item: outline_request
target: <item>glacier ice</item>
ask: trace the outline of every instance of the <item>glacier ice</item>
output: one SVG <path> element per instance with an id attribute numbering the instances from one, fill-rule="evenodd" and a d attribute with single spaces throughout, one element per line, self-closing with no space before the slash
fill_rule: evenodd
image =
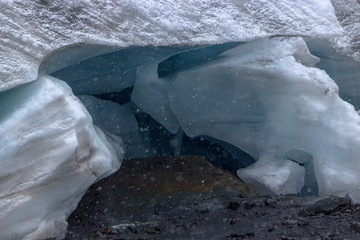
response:
<path id="1" fill-rule="evenodd" d="M 346 1 L 340 0 L 331 0 L 331 4 L 332 4 L 334 8 L 334 12 L 340 24 L 343 29 L 343 33 L 332 38 L 328 39 L 336 49 L 337 51 L 346 56 L 359 62 L 360 60 L 360 24 L 360 2 L 357 0 L 350 0 Z"/>
<path id="2" fill-rule="evenodd" d="M 131 110 L 131 106 L 128 104 L 121 105 L 110 101 L 102 100 L 92 96 L 86 95 L 80 95 L 79 98 L 92 116 L 93 122 L 96 125 L 101 127 L 112 134 L 117 136 L 121 136 L 126 152 L 124 157 L 138 158 L 147 156 L 145 146 L 141 138 L 139 131 L 139 127 L 134 115 Z"/>
<path id="3" fill-rule="evenodd" d="M 77 44 L 98 44 L 121 47 L 138 46 L 156 46 L 210 44 L 228 42 L 245 41 L 277 35 L 321 37 L 328 37 L 341 33 L 342 29 L 334 13 L 334 8 L 329 0 L 321 0 L 317 1 L 307 0 L 301 1 L 273 0 L 265 1 L 257 0 L 239 1 L 229 0 L 218 2 L 181 0 L 169 1 L 141 0 L 119 1 L 100 1 L 96 0 L 86 1 L 33 1 L 29 0 L 19 1 L 0 1 L 0 35 L 0 90 L 5 90 L 20 84 L 37 79 L 37 71 L 44 58 L 58 49 Z M 70 54 L 65 56 L 67 60 L 62 62 L 63 66 L 85 56 L 86 52 Z M 109 47 L 100 49 L 98 53 L 102 53 L 113 49 Z"/>
<path id="4" fill-rule="evenodd" d="M 317 196 L 319 193 L 318 185 L 315 173 L 314 166 L 313 156 L 307 152 L 303 150 L 299 149 L 290 149 L 284 156 L 285 159 L 290 160 L 304 167 L 305 175 L 302 179 L 303 179 L 304 183 L 299 193 L 300 196 Z"/>
<path id="5" fill-rule="evenodd" d="M 131 97 L 133 102 L 138 106 L 144 111 L 149 113 L 151 116 L 165 127 L 172 133 L 176 133 L 180 127 L 179 123 L 177 119 L 174 115 L 171 109 L 169 102 L 167 90 L 168 88 L 168 83 L 164 81 L 159 80 L 157 72 L 157 68 L 158 62 L 155 62 L 144 65 L 138 67 L 137 74 L 137 79 Z M 154 106 L 158 106 L 155 109 Z"/>
<path id="6" fill-rule="evenodd" d="M 83 195 L 92 183 L 109 175 L 119 168 L 123 157 L 123 148 L 121 139 L 117 136 L 106 134 L 101 130 L 93 125 L 91 118 L 83 105 L 72 93 L 70 88 L 63 82 L 48 76 L 42 76 L 35 81 L 0 93 L 0 140 L 1 144 L 0 155 L 0 239 L 46 239 L 51 231 L 55 237 L 62 238 L 67 226 L 66 219 L 75 208 Z"/>
<path id="7" fill-rule="evenodd" d="M 352 188 L 356 188 L 359 180 L 354 170 L 356 159 L 353 152 L 343 150 L 358 144 L 355 132 L 359 130 L 356 126 L 360 120 L 353 107 L 338 97 L 336 84 L 325 72 L 313 67 L 319 60 L 310 55 L 303 39 L 273 39 L 248 42 L 226 52 L 221 56 L 226 60 L 213 61 L 179 73 L 170 81 L 169 96 L 170 104 L 185 133 L 191 136 L 205 135 L 228 142 L 246 151 L 258 160 L 254 165 L 238 171 L 239 176 L 246 181 L 276 193 L 298 193 L 303 184 L 299 179 L 304 179 L 304 168 L 293 162 L 286 161 L 284 154 L 292 148 L 302 149 L 313 156 L 320 194 L 344 194 Z M 326 160 L 337 166 L 336 171 L 323 168 Z M 354 164 L 348 169 L 344 169 L 348 160 Z M 353 126 L 351 132 L 345 131 L 351 121 Z M 343 173 L 337 169 L 341 169 L 349 175 L 343 179 Z M 330 136 L 340 137 L 341 144 Z"/>
<path id="8" fill-rule="evenodd" d="M 360 109 L 360 97 L 358 93 L 360 92 L 360 84 L 359 80 L 360 72 L 360 63 L 354 60 L 354 58 L 347 57 L 335 51 L 328 42 L 320 39 L 308 39 L 306 41 L 309 48 L 312 54 L 321 58 L 320 62 L 316 64 L 316 67 L 325 70 L 328 75 L 333 79 L 334 79 L 339 87 L 339 94 L 341 98 L 350 103 L 357 109 Z"/>
<path id="9" fill-rule="evenodd" d="M 188 137 L 206 136 L 219 141 L 228 143 L 245 151 L 258 161 L 248 168 L 239 169 L 238 174 L 244 180 L 255 185 L 265 192 L 272 193 L 332 194 L 343 195 L 357 188 L 355 149 L 357 142 L 356 134 L 359 117 L 353 107 L 338 97 L 338 86 L 325 72 L 314 66 L 319 66 L 335 76 L 341 85 L 346 81 L 338 77 L 339 72 L 345 72 L 346 68 L 331 72 L 333 63 L 321 53 L 318 58 L 310 54 L 307 44 L 323 53 L 329 53 L 331 57 L 337 56 L 316 46 L 316 42 L 305 41 L 301 38 L 273 38 L 247 42 L 178 49 L 172 48 L 153 49 L 143 48 L 132 50 L 137 55 L 150 55 L 152 60 L 134 61 L 131 66 L 137 69 L 130 101 L 143 111 L 149 114 L 175 136 L 177 132 L 183 130 Z M 73 67 L 69 67 L 53 73 L 63 79 Z M 347 178 L 341 173 L 323 167 L 326 162 L 347 173 Z M 127 58 L 128 51 L 119 50 L 115 55 Z M 86 104 L 91 112 L 98 104 Z M 118 121 L 110 122 L 109 126 L 118 126 Z M 352 67 L 351 63 L 344 61 L 344 66 Z M 116 108 L 116 104 L 112 103 L 114 107 L 107 108 L 112 111 Z M 84 61 L 85 66 L 92 59 Z M 346 130 L 350 125 L 352 130 Z M 346 169 L 347 164 L 352 167 Z M 117 135 L 122 136 L 119 131 Z"/>
<path id="10" fill-rule="evenodd" d="M 358 1 L 329 0 L 313 1 L 258 0 L 240 1 L 188 1 L 25 1 L 1 1 L 0 4 L 0 175 L 0 239 L 32 239 L 64 236 L 67 218 L 89 185 L 119 169 L 123 157 L 134 157 L 155 154 L 150 145 L 153 138 L 164 139 L 177 154 L 184 138 L 183 146 L 201 139 L 213 142 L 235 156 L 241 156 L 241 148 L 256 160 L 248 159 L 233 166 L 248 166 L 237 171 L 242 179 L 257 186 L 266 193 L 334 194 L 342 196 L 346 194 L 355 201 L 360 201 L 358 148 L 360 139 L 359 117 L 352 104 L 358 108 L 360 104 L 358 96 L 359 32 Z M 157 129 L 166 128 L 166 136 L 152 135 L 151 122 L 145 114 L 149 115 L 158 122 Z M 122 93 L 130 95 L 122 99 Z M 305 41 L 297 36 L 308 37 Z"/>

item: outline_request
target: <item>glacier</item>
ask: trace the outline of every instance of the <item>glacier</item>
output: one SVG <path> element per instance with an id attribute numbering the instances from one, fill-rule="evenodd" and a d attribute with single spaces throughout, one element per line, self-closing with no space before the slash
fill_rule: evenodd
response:
<path id="1" fill-rule="evenodd" d="M 0 186 L 0 220 L 0 239 L 45 239 L 50 231 L 60 233 L 57 237 L 62 238 L 67 227 L 65 219 L 75 209 L 78 202 L 92 182 L 110 175 L 120 167 L 124 152 L 121 137 L 105 133 L 93 125 L 89 114 L 83 105 L 71 92 L 71 88 L 64 83 L 49 76 L 41 76 L 37 81 L 19 86 L 10 90 L 0 93 L 1 116 L 0 139 L 2 146 L 0 150 L 1 167 L 0 172 L 1 179 Z"/>
<path id="2" fill-rule="evenodd" d="M 210 1 L 40 1 L 0 1 L 0 239 L 28 239 L 65 238 L 67 219 L 89 186 L 119 169 L 123 159 L 166 154 L 177 154 L 194 151 L 204 151 L 204 143 L 210 142 L 222 151 L 219 161 L 224 161 L 229 153 L 228 164 L 241 179 L 268 194 L 284 194 L 293 193 L 303 195 L 331 194 L 350 197 L 355 203 L 360 201 L 359 173 L 360 118 L 356 109 L 360 109 L 359 88 L 359 19 L 354 11 L 360 8 L 358 1 L 329 0 L 313 1 L 263 1 L 259 0 L 214 2 Z"/>

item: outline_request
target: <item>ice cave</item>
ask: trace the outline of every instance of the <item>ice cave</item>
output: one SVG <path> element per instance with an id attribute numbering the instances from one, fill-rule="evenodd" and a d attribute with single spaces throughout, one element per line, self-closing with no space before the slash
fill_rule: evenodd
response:
<path id="1" fill-rule="evenodd" d="M 223 1 L 216 4 L 211 1 L 175 1 L 171 3 L 164 1 L 94 1 L 79 2 L 12 1 L 0 3 L 0 222 L 0 239 L 43 239 L 51 237 L 64 238 L 67 225 L 66 220 L 90 185 L 118 170 L 123 159 L 150 156 L 190 154 L 205 155 L 214 164 L 228 169 L 244 181 L 254 185 L 265 194 L 333 195 L 349 197 L 354 202 L 360 202 L 360 117 L 357 111 L 360 107 L 359 18 L 348 15 L 349 5 L 343 1 L 263 1 Z M 360 9 L 360 3 L 352 1 L 351 8 Z"/>

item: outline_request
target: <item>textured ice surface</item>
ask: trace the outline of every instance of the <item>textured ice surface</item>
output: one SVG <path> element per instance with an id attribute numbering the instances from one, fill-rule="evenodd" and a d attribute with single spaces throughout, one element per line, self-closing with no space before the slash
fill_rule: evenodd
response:
<path id="1" fill-rule="evenodd" d="M 212 61 L 178 73 L 169 79 L 171 83 L 169 90 L 170 105 L 186 134 L 190 136 L 205 135 L 230 143 L 244 150 L 259 160 L 255 165 L 243 170 L 239 170 L 239 174 L 245 181 L 265 184 L 267 189 L 276 193 L 297 193 L 303 185 L 304 169 L 296 163 L 285 160 L 283 155 L 293 147 L 310 150 L 302 136 L 299 136 L 300 124 L 304 126 L 309 124 L 301 120 L 302 103 L 320 95 L 327 96 L 336 96 L 337 86 L 325 73 L 312 67 L 319 60 L 309 54 L 305 42 L 301 39 L 275 39 L 256 41 L 243 44 L 220 55 L 219 60 Z M 318 111 L 307 104 L 306 107 L 309 112 Z M 315 116 L 313 121 L 320 121 Z"/>
<path id="2" fill-rule="evenodd" d="M 353 58 L 347 57 L 336 52 L 334 48 L 327 42 L 321 39 L 308 39 L 306 42 L 312 54 L 317 56 L 322 60 L 315 66 L 326 71 L 327 74 L 333 79 L 334 79 L 339 87 L 339 94 L 341 98 L 355 106 L 358 111 L 360 108 L 360 62 L 355 61 Z"/>
<path id="3" fill-rule="evenodd" d="M 344 55 L 346 55 L 356 60 L 356 61 L 360 61 L 360 2 L 357 0 L 346 0 L 348 1 L 340 0 L 331 0 L 331 2 L 334 7 L 336 16 L 343 29 L 343 34 L 330 39 L 330 41 L 336 49 Z"/>
<path id="4" fill-rule="evenodd" d="M 90 95 L 114 92 L 118 92 L 134 85 L 137 73 L 137 67 L 153 61 L 157 59 L 162 59 L 191 47 L 181 47 L 177 48 L 161 47 L 156 48 L 152 47 L 147 47 L 111 48 L 101 45 L 91 45 L 89 46 L 74 46 L 69 49 L 56 51 L 48 57 L 40 68 L 41 72 L 49 73 L 58 78 L 65 80 L 73 90 L 75 95 L 79 95 L 83 94 Z M 78 63 L 70 61 L 65 62 L 71 66 L 67 66 L 62 64 L 64 58 L 75 59 L 88 59 Z M 101 55 L 90 58 L 90 56 L 102 53 L 103 51 L 111 53 Z"/>
<path id="5" fill-rule="evenodd" d="M 239 177 L 262 188 L 278 193 L 297 193 L 303 184 L 300 179 L 304 179 L 304 168 L 297 163 L 286 158 L 286 153 L 292 149 L 300 149 L 312 156 L 314 160 L 314 169 L 320 194 L 332 194 L 343 195 L 349 191 L 358 188 L 360 181 L 358 174 L 360 163 L 357 158 L 360 132 L 360 119 L 353 106 L 339 98 L 337 85 L 325 72 L 313 67 L 320 60 L 310 55 L 304 41 L 298 38 L 286 39 L 272 39 L 245 43 L 222 54 L 220 60 L 202 64 L 194 68 L 179 72 L 175 76 L 168 79 L 171 83 L 169 90 L 170 105 L 181 126 L 188 136 L 205 135 L 228 142 L 248 152 L 258 160 L 254 165 L 238 171 Z"/>
<path id="6" fill-rule="evenodd" d="M 105 93 L 120 92 L 126 88 L 134 86 L 132 93 L 132 101 L 136 104 L 145 112 L 154 106 L 157 106 L 157 111 L 151 111 L 152 117 L 162 124 L 174 134 L 180 126 L 171 111 L 167 99 L 166 83 L 162 81 L 158 81 L 157 64 L 168 57 L 180 52 L 197 47 L 184 46 L 175 48 L 169 47 L 132 47 L 118 50 L 114 52 L 96 57 L 90 58 L 84 61 L 54 71 L 53 62 L 61 61 L 65 53 L 59 55 L 56 53 L 49 56 L 42 66 L 41 70 L 48 73 L 57 78 L 64 80 L 73 90 L 74 94 L 79 95 L 83 94 L 90 95 L 97 95 Z M 72 48 L 72 52 L 83 52 L 83 49 L 88 49 L 89 52 L 94 52 L 93 48 L 79 46 Z M 156 84 L 156 89 L 150 86 Z M 101 49 L 104 46 L 97 46 Z"/>
<path id="7" fill-rule="evenodd" d="M 137 122 L 130 108 L 130 104 L 121 105 L 110 101 L 102 100 L 92 96 L 82 95 L 83 96 L 78 96 L 91 115 L 95 125 L 99 126 L 109 132 L 120 137 L 123 141 L 125 150 L 125 157 L 134 158 L 145 157 L 146 155 L 145 150 L 146 152 L 145 146 L 140 136 L 139 131 L 139 127 Z"/>
<path id="8" fill-rule="evenodd" d="M 62 238 L 67 227 L 66 219 L 75 208 L 88 187 L 94 182 L 109 175 L 119 168 L 123 155 L 122 141 L 119 137 L 106 135 L 99 129 L 93 126 L 91 118 L 85 108 L 72 93 L 70 88 L 63 82 L 50 77 L 41 76 L 38 80 L 0 93 L 0 140 L 1 144 L 0 153 L 0 239 L 44 239 L 50 237 Z"/>
<path id="9" fill-rule="evenodd" d="M 202 44 L 221 43 L 229 41 L 241 41 L 276 35 L 292 35 L 327 37 L 341 32 L 340 26 L 334 14 L 334 10 L 329 0 L 305 0 L 301 1 L 271 0 L 266 1 L 256 0 L 243 1 L 229 0 L 219 2 L 207 1 L 174 0 L 170 2 L 162 0 L 98 1 L 47 1 L 15 1 L 0 1 L 0 63 L 0 91 L 7 89 L 25 82 L 34 81 L 37 77 L 37 68 L 48 54 L 62 47 L 77 44 L 101 44 L 126 47 L 151 45 L 162 46 L 185 44 Z M 76 61 L 75 54 L 69 61 Z M 101 52 L 110 50 L 109 46 Z M 84 53 L 77 56 L 84 57 Z"/>
<path id="10" fill-rule="evenodd" d="M 300 38 L 273 38 L 244 43 L 217 45 L 187 50 L 164 59 L 165 55 L 148 61 L 137 67 L 136 76 L 132 99 L 141 109 L 152 116 L 170 131 L 175 134 L 180 126 L 189 137 L 206 136 L 232 144 L 249 153 L 259 161 L 251 167 L 237 171 L 242 179 L 256 185 L 265 192 L 279 193 L 326 194 L 335 194 L 342 195 L 357 188 L 359 181 L 356 172 L 359 164 L 355 157 L 358 141 L 357 137 L 359 118 L 353 107 L 339 98 L 337 85 L 325 72 L 313 66 L 318 65 L 333 75 L 344 88 L 344 92 L 351 90 L 352 84 L 346 84 L 346 78 L 341 73 L 349 72 L 346 68 L 353 69 L 353 65 L 344 59 L 343 66 L 338 65 L 338 72 L 334 68 L 338 59 L 330 46 L 326 48 L 323 41 L 315 41 L 310 44 L 317 52 L 320 58 L 311 55 L 305 42 Z M 322 48 L 315 46 L 322 43 Z M 358 75 L 354 69 L 354 77 Z M 342 172 L 346 172 L 346 178 Z"/>
<path id="11" fill-rule="evenodd" d="M 180 126 L 177 119 L 174 115 L 170 107 L 168 96 L 168 87 L 169 83 L 160 79 L 159 79 L 157 71 L 159 60 L 154 62 L 138 67 L 137 72 L 137 78 L 132 95 L 132 101 L 144 111 L 150 114 L 151 116 L 165 127 L 172 133 L 175 134 L 178 130 Z"/>

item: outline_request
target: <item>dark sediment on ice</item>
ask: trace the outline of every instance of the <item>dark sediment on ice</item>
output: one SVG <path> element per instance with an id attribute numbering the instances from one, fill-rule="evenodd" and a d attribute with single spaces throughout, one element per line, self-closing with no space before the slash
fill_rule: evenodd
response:
<path id="1" fill-rule="evenodd" d="M 68 233 L 66 239 L 70 240 L 93 239 L 233 239 L 360 239 L 360 205 L 350 203 L 349 199 L 334 197 L 299 197 L 295 195 L 273 196 L 263 196 L 253 187 L 244 183 L 229 172 L 211 165 L 208 161 L 198 156 L 176 156 L 125 160 L 120 170 L 111 176 L 97 183 L 90 188 L 69 220 Z"/>

